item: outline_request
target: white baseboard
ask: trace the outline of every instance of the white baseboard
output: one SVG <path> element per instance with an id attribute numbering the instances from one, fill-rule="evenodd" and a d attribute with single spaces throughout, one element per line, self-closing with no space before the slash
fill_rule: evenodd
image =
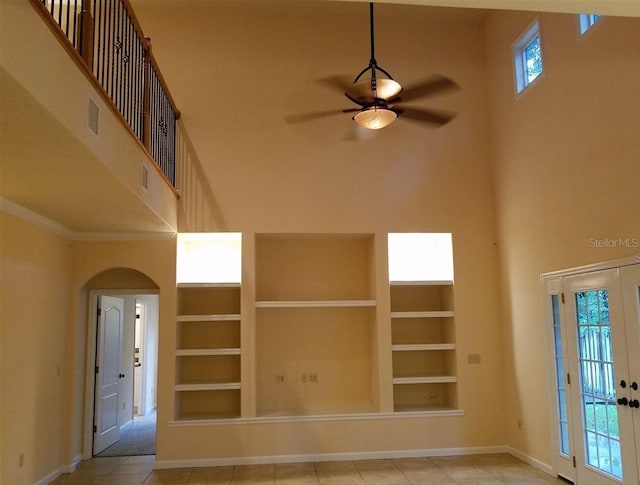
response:
<path id="1" fill-rule="evenodd" d="M 553 470 L 552 466 L 526 454 L 516 448 L 510 447 L 506 447 L 508 453 L 517 458 L 542 471 L 549 475 L 554 476 Z"/>
<path id="2" fill-rule="evenodd" d="M 73 473 L 82 459 L 82 455 L 77 455 L 70 464 L 63 465 L 53 472 L 52 472 L 36 482 L 35 481 L 35 485 L 44 485 L 48 484 L 52 482 L 62 474 Z"/>
<path id="3" fill-rule="evenodd" d="M 322 461 L 342 461 L 376 459 L 405 458 L 436 456 L 451 456 L 498 453 L 508 453 L 508 446 L 489 446 L 487 447 L 459 448 L 433 449 L 400 450 L 369 452 L 337 453 L 261 456 L 174 460 L 161 460 L 155 462 L 154 468 L 158 469 L 175 468 L 206 467 L 238 465 L 309 462 Z"/>

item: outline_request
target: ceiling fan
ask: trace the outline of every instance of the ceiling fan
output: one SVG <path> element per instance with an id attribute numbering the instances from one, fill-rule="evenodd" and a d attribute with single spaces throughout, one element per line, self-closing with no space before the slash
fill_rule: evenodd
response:
<path id="1" fill-rule="evenodd" d="M 328 110 L 289 116 L 285 119 L 290 123 L 302 122 L 342 113 L 355 113 L 352 118 L 357 124 L 365 128 L 374 130 L 384 128 L 400 117 L 414 121 L 440 126 L 445 124 L 452 120 L 454 115 L 433 110 L 426 110 L 405 106 L 399 103 L 411 101 L 439 92 L 458 88 L 457 84 L 450 79 L 443 76 L 434 76 L 430 78 L 403 88 L 386 70 L 379 66 L 375 57 L 374 30 L 374 4 L 370 1 L 370 42 L 371 54 L 369 64 L 356 77 L 351 84 L 343 76 L 334 76 L 322 79 L 321 83 L 332 89 L 341 91 L 351 101 L 360 107 L 340 110 Z"/>

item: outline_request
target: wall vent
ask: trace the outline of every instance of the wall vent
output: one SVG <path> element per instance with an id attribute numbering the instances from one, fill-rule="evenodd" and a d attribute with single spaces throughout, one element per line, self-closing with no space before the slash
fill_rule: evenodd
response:
<path id="1" fill-rule="evenodd" d="M 146 191 L 148 191 L 148 180 L 149 178 L 148 169 L 145 163 L 142 164 L 141 184 L 142 188 Z"/>
<path id="2" fill-rule="evenodd" d="M 99 110 L 98 106 L 94 103 L 92 99 L 89 99 L 88 114 L 88 126 L 94 134 L 98 135 L 99 114 Z"/>

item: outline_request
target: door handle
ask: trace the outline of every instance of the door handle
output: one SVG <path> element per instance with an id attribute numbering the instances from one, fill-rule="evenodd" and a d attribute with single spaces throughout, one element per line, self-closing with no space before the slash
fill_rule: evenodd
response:
<path id="1" fill-rule="evenodd" d="M 634 390 L 638 391 L 638 383 L 634 381 L 631 385 L 630 387 Z"/>
<path id="2" fill-rule="evenodd" d="M 630 405 L 628 399 L 625 397 L 621 397 L 623 398 L 619 398 L 617 401 L 618 404 L 624 406 Z"/>
<path id="3" fill-rule="evenodd" d="M 620 385 L 620 387 L 624 389 L 625 387 L 626 389 L 627 384 L 625 380 L 621 380 Z"/>
<path id="4" fill-rule="evenodd" d="M 628 405 L 632 408 L 640 408 L 640 401 L 636 400 L 631 400 Z"/>
<path id="5" fill-rule="evenodd" d="M 125 374 L 124 373 L 120 373 L 119 376 L 119 378 L 124 378 L 125 376 Z"/>

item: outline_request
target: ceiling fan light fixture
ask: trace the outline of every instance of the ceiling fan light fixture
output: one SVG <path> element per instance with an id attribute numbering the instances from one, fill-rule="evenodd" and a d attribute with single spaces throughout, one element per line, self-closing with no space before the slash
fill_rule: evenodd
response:
<path id="1" fill-rule="evenodd" d="M 359 125 L 365 128 L 374 130 L 383 128 L 389 125 L 397 118 L 397 114 L 393 111 L 384 107 L 374 107 L 376 106 L 363 109 L 354 115 L 353 120 Z"/>
<path id="2" fill-rule="evenodd" d="M 402 87 L 399 83 L 392 79 L 382 78 L 376 78 L 376 91 L 375 96 L 373 95 L 372 82 L 370 79 L 365 79 L 354 84 L 353 92 L 354 92 L 356 98 L 367 99 L 370 97 L 375 97 L 381 99 L 388 100 L 397 96 L 401 92 Z"/>

